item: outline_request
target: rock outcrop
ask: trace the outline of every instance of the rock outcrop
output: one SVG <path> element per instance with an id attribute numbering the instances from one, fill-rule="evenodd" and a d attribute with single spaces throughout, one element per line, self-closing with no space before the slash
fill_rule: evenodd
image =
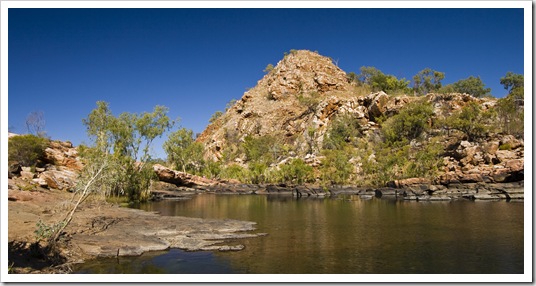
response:
<path id="1" fill-rule="evenodd" d="M 213 186 L 219 183 L 217 181 L 194 175 L 187 173 L 174 170 L 158 164 L 153 165 L 153 169 L 157 176 L 160 181 L 169 183 L 174 184 L 178 186 L 194 187 L 202 187 Z"/>
<path id="2" fill-rule="evenodd" d="M 418 97 L 406 95 L 393 96 L 382 92 L 366 92 L 363 88 L 349 82 L 344 73 L 329 59 L 314 52 L 299 50 L 287 55 L 251 89 L 224 114 L 206 128 L 197 140 L 205 145 L 205 154 L 207 159 L 219 161 L 230 160 L 223 157 L 227 150 L 234 150 L 235 159 L 226 162 L 240 164 L 246 168 L 248 163 L 245 153 L 238 148 L 247 136 L 272 136 L 292 150 L 286 157 L 280 156 L 273 165 L 278 166 L 287 162 L 294 158 L 300 158 L 315 169 L 321 165 L 321 157 L 320 150 L 326 134 L 336 118 L 340 115 L 346 114 L 357 120 L 363 137 L 371 144 L 378 139 L 381 124 L 385 119 L 397 114 L 403 108 L 414 101 L 423 100 L 431 104 L 433 108 L 433 115 L 428 124 L 433 127 L 435 121 L 444 119 L 471 103 L 476 103 L 484 112 L 494 108 L 498 99 L 490 98 L 476 98 L 468 94 L 453 93 L 443 94 L 429 94 Z M 449 187 L 459 184 L 506 184 L 514 182 L 522 182 L 524 178 L 524 145 L 523 140 L 510 135 L 492 134 L 475 142 L 469 140 L 459 132 L 449 133 L 447 136 L 443 135 L 445 151 L 439 176 L 421 183 L 422 178 L 412 178 L 390 184 L 395 188 L 406 188 L 420 185 Z M 360 169 L 360 158 L 352 158 L 350 162 Z M 428 137 L 443 132 L 437 129 L 429 131 Z M 409 142 L 415 146 L 423 142 Z"/>
<path id="3" fill-rule="evenodd" d="M 296 145 L 305 145 L 304 139 L 300 138 L 306 131 L 308 127 L 313 127 L 318 130 L 314 138 L 321 138 L 325 128 L 325 122 L 331 118 L 339 109 L 349 108 L 356 103 L 343 101 L 342 98 L 348 98 L 354 87 L 347 81 L 345 72 L 332 63 L 330 59 L 313 52 L 301 50 L 292 52 L 279 62 L 276 67 L 262 78 L 255 87 L 246 92 L 227 112 L 207 127 L 205 131 L 198 137 L 198 141 L 205 144 L 207 157 L 216 160 L 221 159 L 225 150 L 231 145 L 235 145 L 249 135 L 256 136 L 275 135 L 282 139 L 292 140 Z"/>
<path id="4" fill-rule="evenodd" d="M 18 177 L 42 188 L 51 188 L 61 190 L 72 190 L 76 185 L 79 174 L 83 167 L 83 164 L 80 159 L 77 148 L 73 146 L 70 141 L 58 141 L 50 140 L 44 151 L 44 157 L 40 159 L 38 165 L 34 168 L 23 166 L 16 162 L 10 163 L 8 171 L 8 178 Z M 18 134 L 10 133 L 8 137 L 18 136 Z"/>

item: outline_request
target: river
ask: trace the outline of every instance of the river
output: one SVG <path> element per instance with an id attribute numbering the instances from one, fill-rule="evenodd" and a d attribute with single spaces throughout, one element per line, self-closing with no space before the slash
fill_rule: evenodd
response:
<path id="1" fill-rule="evenodd" d="M 190 252 L 174 249 L 168 251 L 147 253 L 137 257 L 122 257 L 111 259 L 99 259 L 87 262 L 77 269 L 75 273 L 236 273 L 277 274 L 281 273 L 322 274 L 385 274 L 507 274 L 524 273 L 524 203 L 511 201 L 472 201 L 426 202 L 406 201 L 382 198 L 363 199 L 357 196 L 349 195 L 332 198 L 297 198 L 289 196 L 200 194 L 189 200 L 167 200 L 139 205 L 140 209 L 159 212 L 163 215 L 246 220 L 257 222 L 257 232 L 266 232 L 267 236 L 233 241 L 246 246 L 244 250 L 236 252 Z"/>

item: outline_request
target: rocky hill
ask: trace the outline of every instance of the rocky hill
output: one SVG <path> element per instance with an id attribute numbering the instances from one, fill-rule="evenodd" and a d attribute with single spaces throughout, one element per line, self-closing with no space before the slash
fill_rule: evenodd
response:
<path id="1" fill-rule="evenodd" d="M 418 97 L 401 94 L 395 96 L 380 92 L 373 92 L 348 80 L 346 74 L 329 59 L 314 52 L 303 50 L 292 50 L 251 89 L 219 118 L 207 127 L 196 140 L 204 144 L 207 159 L 248 167 L 248 159 L 242 147 L 247 138 L 271 137 L 272 141 L 282 146 L 270 166 L 277 168 L 294 157 L 304 159 L 307 164 L 316 168 L 322 164 L 324 141 L 338 118 L 349 116 L 358 127 L 361 145 L 353 149 L 368 150 L 359 154 L 359 150 L 351 154 L 349 160 L 354 166 L 354 180 L 359 180 L 364 165 L 377 163 L 379 154 L 373 147 L 381 142 L 381 128 L 383 123 L 413 102 L 432 105 L 433 113 L 428 122 L 430 129 L 422 136 L 411 141 L 409 155 L 420 150 L 426 152 L 426 146 L 433 140 L 439 141 L 442 151 L 437 159 L 441 161 L 438 171 L 433 177 L 425 178 L 425 182 L 446 185 L 460 183 L 488 183 L 522 181 L 524 168 L 524 140 L 495 130 L 476 140 L 456 130 L 440 130 L 435 123 L 461 111 L 464 107 L 474 103 L 483 112 L 493 112 L 498 100 L 494 98 L 476 98 L 468 94 L 430 94 Z M 398 180 L 390 184 L 397 187 L 424 181 Z M 321 175 L 316 171 L 317 183 Z"/>
<path id="2" fill-rule="evenodd" d="M 355 103 L 349 98 L 355 89 L 347 82 L 346 73 L 332 63 L 330 59 L 313 52 L 302 50 L 292 52 L 279 62 L 276 67 L 263 77 L 256 86 L 248 91 L 222 116 L 212 124 L 208 126 L 198 138 L 198 142 L 203 142 L 206 146 L 207 154 L 214 159 L 221 159 L 223 152 L 244 139 L 248 135 L 254 136 L 273 135 L 279 137 L 282 141 L 289 142 L 301 149 L 305 148 L 303 137 L 309 127 L 317 129 L 316 139 L 321 139 L 327 123 L 339 109 L 349 108 Z M 350 101 L 342 101 L 343 97 Z"/>

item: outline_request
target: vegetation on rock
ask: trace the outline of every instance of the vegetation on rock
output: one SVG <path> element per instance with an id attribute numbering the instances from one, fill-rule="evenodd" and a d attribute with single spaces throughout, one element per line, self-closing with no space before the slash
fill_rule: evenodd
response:
<path id="1" fill-rule="evenodd" d="M 9 164 L 17 162 L 22 166 L 35 167 L 39 161 L 43 159 L 45 155 L 45 149 L 49 141 L 48 139 L 38 136 L 30 134 L 25 135 L 20 135 L 11 137 L 8 141 L 8 161 L 11 163 Z"/>
<path id="2" fill-rule="evenodd" d="M 523 91 L 522 76 L 509 73 L 500 81 L 510 93 L 506 98 L 498 100 L 489 97 L 489 90 L 479 77 L 470 76 L 447 86 L 442 85 L 445 73 L 426 68 L 413 76 L 413 96 L 408 96 L 412 91 L 409 87 L 410 82 L 382 72 L 374 67 L 361 67 L 359 74 L 342 72 L 329 58 L 322 57 L 318 53 L 293 49 L 276 66 L 270 65 L 264 78 L 222 115 L 218 125 L 207 129 L 195 140 L 204 146 L 205 162 L 212 163 L 211 172 L 195 171 L 212 177 L 231 178 L 250 183 L 289 183 L 310 182 L 327 186 L 333 184 L 381 185 L 389 181 L 414 177 L 437 178 L 445 169 L 448 140 L 479 142 L 502 133 L 523 137 Z"/>

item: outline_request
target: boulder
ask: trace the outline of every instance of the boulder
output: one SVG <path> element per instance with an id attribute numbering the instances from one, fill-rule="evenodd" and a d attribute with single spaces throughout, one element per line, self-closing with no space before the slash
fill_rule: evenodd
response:
<path id="1" fill-rule="evenodd" d="M 35 173 L 34 173 L 30 171 L 23 170 L 20 172 L 21 178 L 28 180 L 31 180 L 35 178 Z"/>
<path id="2" fill-rule="evenodd" d="M 64 166 L 74 170 L 80 171 L 83 167 L 83 165 L 79 158 L 77 149 L 73 147 L 69 141 L 65 142 L 59 141 L 50 141 L 48 148 L 45 149 L 45 162 L 53 164 L 59 166 Z"/>
<path id="3" fill-rule="evenodd" d="M 76 185 L 79 173 L 66 167 L 60 166 L 53 169 L 50 168 L 39 175 L 39 178 L 45 181 L 48 187 L 51 188 L 61 190 L 69 190 L 73 189 Z"/>
<path id="4" fill-rule="evenodd" d="M 21 171 L 22 171 L 22 167 L 21 166 L 18 162 L 13 162 L 15 163 L 10 163 L 8 167 L 8 178 L 11 178 L 20 175 Z"/>
<path id="5" fill-rule="evenodd" d="M 505 135 L 500 141 L 500 145 L 509 145 L 512 150 L 524 146 L 524 142 L 517 139 L 512 135 Z"/>
<path id="6" fill-rule="evenodd" d="M 380 92 L 378 93 L 372 94 L 366 97 L 371 99 L 371 103 L 368 109 L 369 111 L 369 118 L 372 120 L 381 116 L 387 110 L 386 107 L 389 100 L 389 96 L 385 93 L 384 92 Z"/>
<path id="7" fill-rule="evenodd" d="M 212 180 L 202 177 L 183 172 L 177 171 L 166 167 L 159 164 L 154 164 L 153 169 L 157 176 L 159 180 L 165 182 L 174 184 L 178 186 L 185 186 L 189 187 L 200 186 L 213 186 L 218 184 L 218 181 Z"/>

